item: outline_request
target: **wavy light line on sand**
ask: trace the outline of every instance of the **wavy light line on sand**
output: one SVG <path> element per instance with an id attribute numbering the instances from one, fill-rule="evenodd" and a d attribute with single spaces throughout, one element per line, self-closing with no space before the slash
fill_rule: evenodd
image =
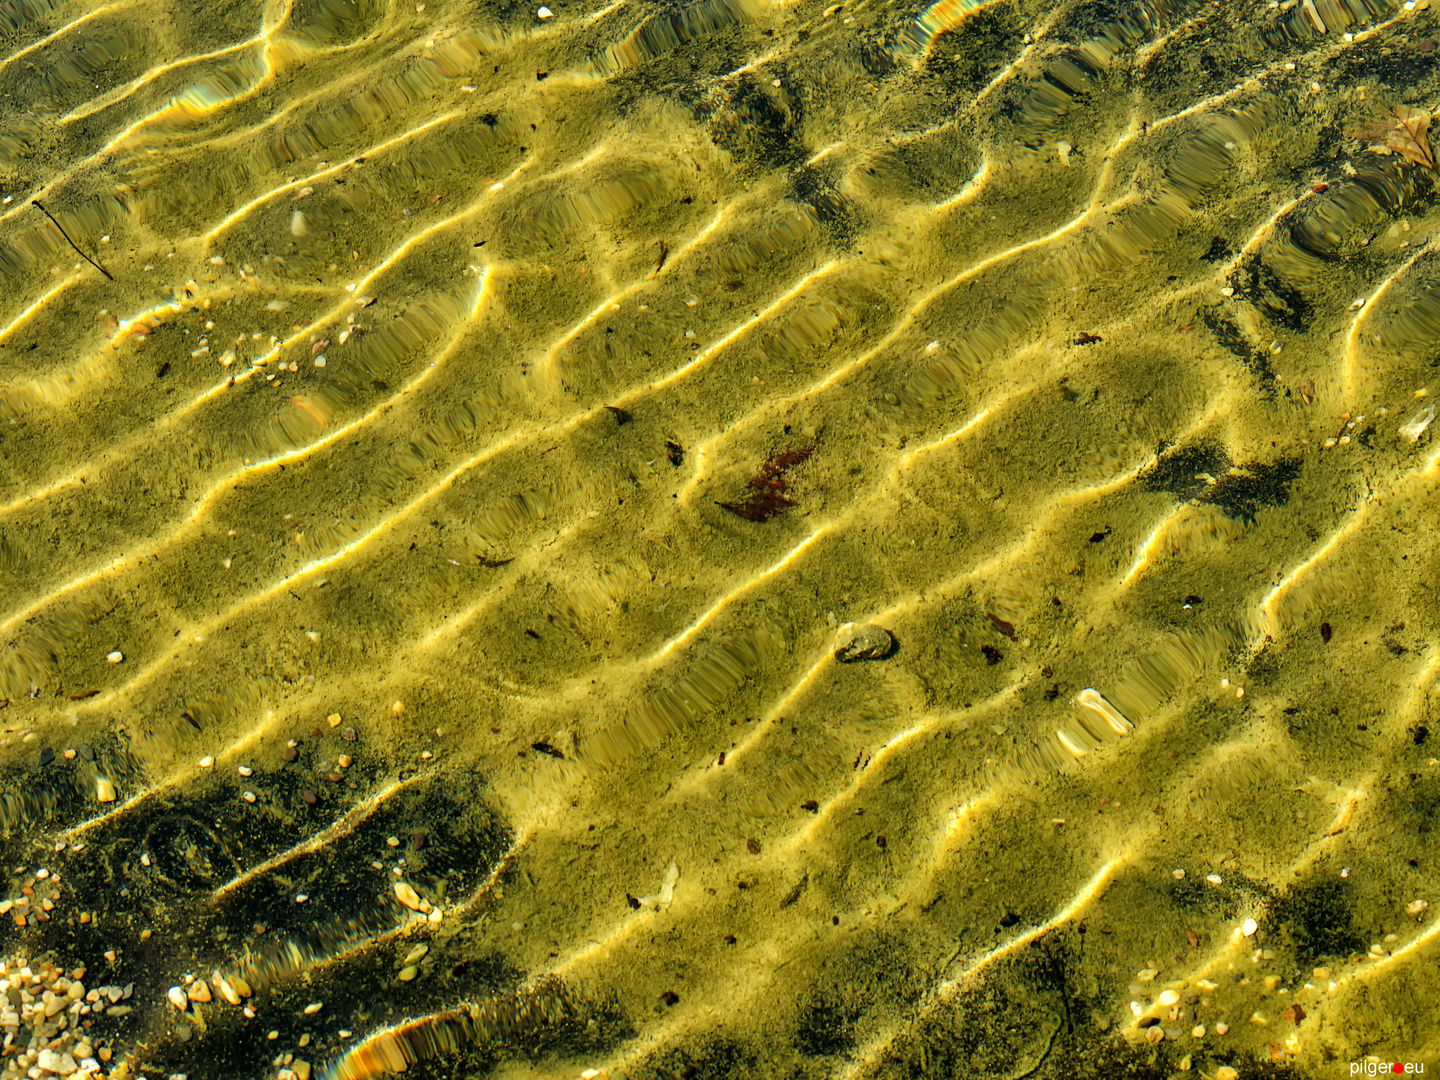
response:
<path id="1" fill-rule="evenodd" d="M 659 277 L 658 272 L 654 277 L 646 276 L 637 279 L 624 288 L 602 299 L 587 313 L 557 338 L 537 364 L 535 372 L 537 378 L 543 379 L 554 388 L 555 369 L 560 363 L 560 353 L 605 314 L 620 313 L 624 299 L 639 292 L 643 286 Z M 736 203 L 722 207 L 705 227 L 676 251 L 674 259 L 668 259 L 661 272 L 671 271 L 676 263 L 698 250 L 703 242 L 708 239 L 733 211 Z"/>
<path id="2" fill-rule="evenodd" d="M 431 773 L 417 772 L 405 780 L 392 780 L 369 795 L 324 829 L 310 834 L 306 840 L 283 851 L 244 871 L 211 892 L 211 898 L 215 901 L 221 900 L 229 893 L 307 853 L 317 850 L 329 842 L 354 831 L 355 827 L 373 814 L 387 798 L 415 783 L 430 778 Z"/>
<path id="3" fill-rule="evenodd" d="M 106 4 L 76 19 L 5 58 L 0 60 L 0 73 L 8 66 L 35 51 L 46 47 L 60 40 L 74 30 L 78 29 L 93 19 L 122 12 L 141 5 L 136 2 Z"/>
<path id="4" fill-rule="evenodd" d="M 1351 320 L 1340 357 L 1344 391 L 1347 397 L 1353 400 L 1357 393 L 1360 373 L 1360 360 L 1358 353 L 1360 330 L 1380 300 L 1388 293 L 1398 280 L 1422 258 L 1432 254 L 1432 249 L 1428 246 L 1418 250 L 1390 273 L 1372 290 Z"/>
<path id="5" fill-rule="evenodd" d="M 966 983 L 992 965 L 1074 918 L 1099 896 L 1117 870 L 1128 863 L 1138 845 L 1133 840 L 1120 855 L 1105 862 L 1054 916 L 979 956 L 955 977 L 942 981 L 931 990 L 914 1014 L 875 1038 L 865 1047 L 857 1050 L 849 1066 L 835 1074 L 836 1080 L 858 1080 L 872 1073 L 890 1053 L 897 1040 L 912 1030 L 917 1023 L 948 1003 L 963 990 Z M 941 970 L 945 970 L 958 959 L 958 950 L 942 963 Z"/>

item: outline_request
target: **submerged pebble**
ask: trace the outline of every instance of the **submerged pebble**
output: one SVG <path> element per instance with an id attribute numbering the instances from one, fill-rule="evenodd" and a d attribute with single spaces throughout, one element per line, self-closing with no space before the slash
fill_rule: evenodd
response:
<path id="1" fill-rule="evenodd" d="M 881 659 L 889 655 L 895 644 L 891 634 L 883 628 L 872 624 L 848 623 L 839 628 L 834 647 L 835 658 L 843 663 L 867 659 Z"/>

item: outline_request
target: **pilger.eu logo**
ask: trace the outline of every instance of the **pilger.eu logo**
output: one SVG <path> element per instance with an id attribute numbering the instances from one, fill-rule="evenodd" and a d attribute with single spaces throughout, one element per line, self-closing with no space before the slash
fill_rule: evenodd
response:
<path id="1" fill-rule="evenodd" d="M 1350 1076 L 1378 1076 L 1399 1074 L 1406 1075 L 1424 1074 L 1424 1064 L 1413 1062 L 1382 1062 L 1366 1061 L 1364 1062 L 1351 1062 L 1350 1067 Z"/>

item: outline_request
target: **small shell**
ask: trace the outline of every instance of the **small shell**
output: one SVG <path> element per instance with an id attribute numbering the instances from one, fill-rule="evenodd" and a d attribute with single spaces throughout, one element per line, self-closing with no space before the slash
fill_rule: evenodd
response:
<path id="1" fill-rule="evenodd" d="M 1086 688 L 1077 695 L 1076 702 L 1079 706 L 1100 717 L 1115 734 L 1123 736 L 1133 731 L 1133 725 L 1106 698 L 1093 688 Z"/>
<path id="2" fill-rule="evenodd" d="M 894 640 L 891 634 L 883 628 L 872 624 L 858 625 L 854 623 L 845 623 L 838 631 L 834 646 L 834 656 L 839 662 L 846 663 L 867 659 L 883 659 L 893 651 Z"/>

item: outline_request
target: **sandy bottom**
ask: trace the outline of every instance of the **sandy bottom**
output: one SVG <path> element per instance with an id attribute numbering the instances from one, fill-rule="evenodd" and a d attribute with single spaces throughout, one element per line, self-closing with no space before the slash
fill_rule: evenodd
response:
<path id="1" fill-rule="evenodd" d="M 991 4 L 550 3 L 548 11 L 492 3 L 305 0 L 289 5 L 2 0 L 0 39 L 0 850 L 5 870 L 6 1070 L 216 1078 L 829 1078 L 1335 1077 L 1440 1061 L 1437 883 L 1435 407 L 1440 301 L 1429 111 L 1440 98 L 1431 4 Z"/>

